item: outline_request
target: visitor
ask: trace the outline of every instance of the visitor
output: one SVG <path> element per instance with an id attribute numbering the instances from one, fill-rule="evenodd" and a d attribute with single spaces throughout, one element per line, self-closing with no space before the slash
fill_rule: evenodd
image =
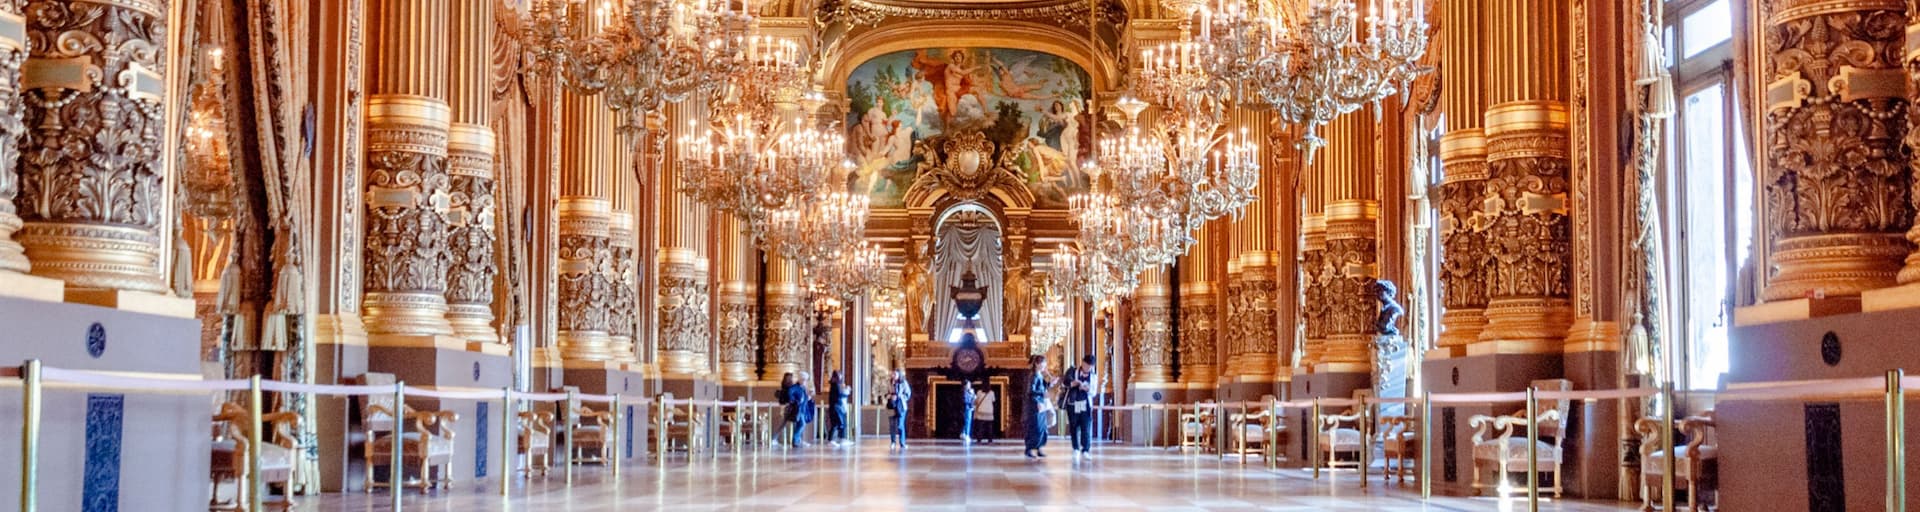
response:
<path id="1" fill-rule="evenodd" d="M 972 420 L 978 397 L 972 381 L 968 380 L 963 383 L 962 398 L 964 414 L 962 415 L 960 440 L 965 444 L 973 444 L 973 425 Z"/>
<path id="2" fill-rule="evenodd" d="M 1063 376 L 1064 396 L 1063 407 L 1067 413 L 1070 437 L 1075 454 L 1075 458 L 1090 457 L 1092 408 L 1091 403 L 1093 370 L 1096 359 L 1094 355 L 1086 355 L 1079 365 L 1068 369 Z"/>
<path id="3" fill-rule="evenodd" d="M 974 426 L 974 433 L 978 435 L 974 441 L 981 444 L 990 444 L 994 438 L 998 437 L 999 433 L 996 417 L 997 394 L 989 387 L 985 392 L 981 393 L 978 401 L 978 405 L 969 419 L 980 424 Z"/>
<path id="4" fill-rule="evenodd" d="M 792 405 L 790 392 L 796 381 L 794 372 L 787 372 L 782 376 L 780 384 L 776 391 L 775 396 L 777 403 L 782 406 L 782 412 L 778 417 L 773 430 L 776 434 L 774 444 L 784 444 L 786 436 L 777 434 L 785 433 L 791 422 Z"/>
<path id="5" fill-rule="evenodd" d="M 1048 406 L 1047 394 L 1050 387 L 1050 377 L 1045 370 L 1045 355 L 1034 355 L 1029 358 L 1032 375 L 1029 387 L 1029 398 L 1027 412 L 1027 424 L 1025 428 L 1025 455 L 1029 458 L 1044 458 L 1045 454 L 1040 451 L 1046 438 L 1046 423 L 1043 417 Z"/>
<path id="6" fill-rule="evenodd" d="M 907 449 L 906 435 L 908 407 L 911 402 L 912 392 L 903 370 L 895 370 L 892 385 L 892 390 L 889 396 L 888 406 L 892 413 L 892 431 L 890 435 L 890 450 L 896 446 L 902 453 Z"/>
<path id="7" fill-rule="evenodd" d="M 796 376 L 791 385 L 787 387 L 787 421 L 791 430 L 790 445 L 797 448 L 803 448 L 810 445 L 803 441 L 804 427 L 812 419 L 814 403 L 805 384 L 809 376 L 803 372 Z"/>
<path id="8" fill-rule="evenodd" d="M 829 426 L 828 437 L 831 445 L 838 447 L 849 443 L 848 434 L 847 410 L 849 406 L 851 394 L 849 387 L 845 385 L 843 373 L 837 370 L 831 374 L 829 393 Z"/>

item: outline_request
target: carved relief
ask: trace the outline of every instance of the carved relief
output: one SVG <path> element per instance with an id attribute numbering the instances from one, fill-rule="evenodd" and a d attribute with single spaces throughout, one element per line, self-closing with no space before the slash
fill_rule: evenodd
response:
<path id="1" fill-rule="evenodd" d="M 1249 270 L 1243 276 L 1243 281 L 1240 285 L 1240 311 L 1238 319 L 1241 342 L 1241 354 L 1277 354 L 1277 335 L 1276 331 L 1274 301 L 1277 290 L 1277 282 L 1269 275 Z"/>
<path id="2" fill-rule="evenodd" d="M 719 337 L 719 349 L 718 360 L 724 365 L 730 363 L 751 365 L 755 362 L 757 349 L 755 338 L 756 316 L 754 305 L 745 297 L 733 297 L 720 305 L 717 333 Z"/>
<path id="3" fill-rule="evenodd" d="M 0 271 L 27 272 L 29 264 L 23 249 L 13 238 L 13 233 L 21 227 L 22 221 L 17 212 L 14 201 L 19 192 L 18 162 L 20 154 L 19 141 L 26 130 L 23 122 L 24 104 L 19 93 L 21 89 L 20 70 L 28 55 L 25 41 L 10 37 L 0 38 Z M 21 9 L 18 0 L 0 0 L 0 13 L 19 15 Z"/>
<path id="4" fill-rule="evenodd" d="M 1303 260 L 1301 267 L 1305 279 L 1303 296 L 1302 313 L 1304 328 L 1304 336 L 1309 340 L 1324 340 L 1328 334 L 1328 318 L 1329 308 L 1327 299 L 1329 282 L 1331 278 L 1324 250 L 1303 250 Z M 1316 352 L 1308 356 L 1318 356 Z"/>
<path id="5" fill-rule="evenodd" d="M 1776 15 L 1763 36 L 1768 61 L 1765 128 L 1768 132 L 1764 181 L 1764 209 L 1778 274 L 1763 294 L 1769 299 L 1797 298 L 1820 291 L 1828 295 L 1848 295 L 1893 283 L 1899 257 L 1905 255 L 1910 244 L 1888 235 L 1904 232 L 1913 222 L 1913 205 L 1909 201 L 1911 177 L 1901 144 L 1907 132 L 1905 79 L 1898 78 L 1907 20 L 1900 1 L 1850 4 L 1844 9 L 1805 10 L 1783 17 Z M 1822 235 L 1843 235 L 1833 239 L 1794 239 Z"/>
<path id="6" fill-rule="evenodd" d="M 1225 333 L 1219 338 L 1221 341 L 1219 349 L 1228 361 L 1245 352 L 1244 344 L 1245 326 L 1242 315 L 1243 305 L 1242 283 L 1234 276 L 1229 276 L 1230 280 L 1225 284 L 1224 305 L 1220 310 L 1221 320 Z"/>
<path id="7" fill-rule="evenodd" d="M 1137 308 L 1137 313 L 1131 320 L 1129 327 L 1129 337 L 1132 342 L 1131 358 L 1136 369 L 1151 368 L 1163 374 L 1172 362 L 1170 342 L 1171 334 L 1171 310 L 1167 305 L 1161 303 L 1153 305 L 1142 305 Z"/>
<path id="8" fill-rule="evenodd" d="M 493 279 L 497 271 L 494 249 L 495 239 L 494 183 L 492 179 L 455 173 L 450 179 L 451 191 L 449 195 L 448 242 L 451 259 L 448 276 L 447 300 L 453 304 L 470 304 L 485 307 L 491 304 L 494 292 Z"/>
<path id="9" fill-rule="evenodd" d="M 1444 305 L 1449 309 L 1476 309 L 1485 307 L 1487 300 L 1486 280 L 1480 272 L 1489 265 L 1484 228 L 1488 221 L 1480 209 L 1484 180 L 1452 181 L 1441 185 L 1440 224 L 1443 257 L 1440 273 L 1440 289 Z"/>
<path id="10" fill-rule="evenodd" d="M 1326 336 L 1376 333 L 1374 321 L 1378 312 L 1374 293 L 1369 289 L 1374 277 L 1359 269 L 1371 268 L 1376 259 L 1375 240 L 1371 238 L 1329 238 L 1323 258 L 1321 287 L 1324 292 L 1319 301 L 1324 305 L 1324 327 Z"/>
<path id="11" fill-rule="evenodd" d="M 439 295 L 445 291 L 444 278 L 448 267 L 447 230 L 443 214 L 450 202 L 444 155 L 402 150 L 396 147 L 411 144 L 432 145 L 435 138 L 444 147 L 445 135 L 369 122 L 367 213 L 368 234 L 365 249 L 365 290 L 370 293 L 379 292 L 417 293 Z"/>
<path id="12" fill-rule="evenodd" d="M 693 353 L 705 353 L 709 318 L 709 298 L 706 275 L 687 267 L 675 265 L 665 267 L 659 278 L 658 298 L 659 318 L 659 346 L 662 351 L 681 351 Z"/>
<path id="13" fill-rule="evenodd" d="M 768 306 L 766 360 L 769 365 L 793 365 L 803 369 L 809 367 L 812 356 L 811 314 L 806 304 L 783 304 Z"/>
<path id="14" fill-rule="evenodd" d="M 1211 304 L 1181 304 L 1181 320 L 1179 344 L 1178 348 L 1183 366 L 1212 365 L 1217 361 L 1215 341 L 1218 308 Z"/>
<path id="15" fill-rule="evenodd" d="M 560 237 L 558 284 L 559 290 L 558 330 L 565 331 L 606 333 L 610 331 L 611 313 L 615 301 L 612 274 L 615 265 L 609 237 L 578 234 L 565 234 Z"/>
<path id="16" fill-rule="evenodd" d="M 1490 159 L 1491 177 L 1485 182 L 1486 238 L 1488 255 L 1492 260 L 1491 277 L 1486 279 L 1489 297 L 1542 297 L 1565 298 L 1569 296 L 1571 283 L 1571 226 L 1566 203 L 1569 187 L 1568 160 L 1565 156 L 1566 138 L 1558 135 L 1540 134 L 1526 137 L 1496 137 L 1491 140 L 1492 155 L 1517 153 L 1525 156 Z"/>
<path id="17" fill-rule="evenodd" d="M 69 286 L 163 292 L 165 287 L 157 272 L 161 210 L 169 193 L 162 184 L 163 70 L 165 19 L 157 4 L 36 1 L 26 3 L 28 45 L 43 68 L 22 76 L 25 126 L 32 127 L 20 142 L 19 215 L 26 223 L 17 236 L 33 261 L 35 274 L 66 280 Z"/>
<path id="18" fill-rule="evenodd" d="M 609 322 L 608 331 L 611 336 L 632 338 L 636 332 L 638 297 L 635 250 L 632 246 L 612 245 L 610 250 L 612 261 L 610 269 L 613 273 L 606 278 L 612 287 L 609 308 Z"/>

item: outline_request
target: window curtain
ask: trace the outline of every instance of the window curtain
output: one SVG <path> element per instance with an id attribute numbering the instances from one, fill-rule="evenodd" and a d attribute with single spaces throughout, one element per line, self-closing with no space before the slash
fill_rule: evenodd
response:
<path id="1" fill-rule="evenodd" d="M 975 215 L 952 219 L 942 225 L 935 243 L 933 268 L 935 301 L 932 338 L 945 342 L 957 323 L 958 312 L 953 296 L 953 287 L 963 286 L 963 277 L 970 269 L 975 275 L 975 285 L 987 287 L 987 294 L 978 319 L 978 336 L 982 342 L 1005 341 L 1004 308 L 1004 268 L 1000 233 L 997 226 L 982 216 Z"/>

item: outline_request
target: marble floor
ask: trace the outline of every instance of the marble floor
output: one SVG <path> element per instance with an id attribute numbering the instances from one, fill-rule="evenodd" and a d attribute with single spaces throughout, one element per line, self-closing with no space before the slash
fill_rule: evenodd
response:
<path id="1" fill-rule="evenodd" d="M 775 451 L 735 458 L 730 454 L 688 462 L 683 456 L 672 458 L 664 469 L 648 465 L 628 466 L 618 482 L 611 481 L 605 469 L 591 466 L 576 471 L 574 487 L 566 487 L 558 467 L 551 476 L 516 486 L 510 499 L 501 499 L 493 487 L 472 482 L 426 496 L 412 491 L 404 497 L 403 511 L 482 512 L 489 511 L 742 510 L 835 511 L 852 510 L 1102 510 L 1287 510 L 1414 511 L 1526 510 L 1524 501 L 1438 497 L 1422 504 L 1416 487 L 1374 483 L 1365 489 L 1358 486 L 1357 472 L 1333 473 L 1316 482 L 1310 472 L 1297 469 L 1268 470 L 1255 459 L 1243 467 L 1236 458 L 1182 455 L 1157 448 L 1102 446 L 1091 460 L 1075 462 L 1062 438 L 1050 443 L 1050 457 L 1037 462 L 1024 459 L 1018 441 L 970 448 L 953 442 L 920 442 L 905 454 L 889 453 L 883 440 L 870 439 L 860 449 L 817 446 L 791 452 Z M 383 490 L 375 494 L 335 494 L 302 499 L 295 510 L 335 512 L 392 510 Z M 1554 500 L 1543 503 L 1541 510 L 1571 512 L 1636 510 L 1628 503 Z"/>

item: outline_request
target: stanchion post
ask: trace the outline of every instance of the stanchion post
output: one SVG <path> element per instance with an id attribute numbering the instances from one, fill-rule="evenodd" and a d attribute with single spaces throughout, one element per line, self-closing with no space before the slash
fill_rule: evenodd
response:
<path id="1" fill-rule="evenodd" d="M 38 440 L 42 413 L 41 388 L 41 363 L 37 358 L 25 361 L 22 369 L 23 389 L 23 422 L 21 442 L 21 465 L 20 509 L 24 512 L 35 512 L 37 508 L 38 456 L 39 449 Z"/>
<path id="2" fill-rule="evenodd" d="M 730 443 L 737 458 L 740 455 L 742 450 L 740 440 L 741 427 L 750 414 L 743 406 L 745 405 L 742 400 L 736 399 L 734 406 L 734 413 L 733 428 L 731 432 Z"/>
<path id="3" fill-rule="evenodd" d="M 620 480 L 623 462 L 622 441 L 624 437 L 622 417 L 623 409 L 621 405 L 619 393 L 613 393 L 609 404 L 612 421 L 611 430 L 613 446 L 611 450 L 612 460 L 607 463 L 611 465 L 611 473 L 616 483 Z"/>
<path id="4" fill-rule="evenodd" d="M 501 454 L 499 466 L 499 495 L 504 498 L 510 496 L 511 475 L 513 471 L 513 462 L 517 455 L 517 448 L 513 445 L 514 435 L 514 422 L 518 415 L 512 396 L 512 387 L 503 387 L 503 395 L 501 421 Z"/>
<path id="5" fill-rule="evenodd" d="M 1430 391 L 1423 391 L 1421 402 L 1420 418 L 1421 432 L 1418 441 L 1420 445 L 1420 475 L 1421 496 L 1423 501 L 1429 501 L 1432 495 L 1431 476 L 1431 468 L 1433 437 L 1432 421 L 1433 415 Z"/>
<path id="6" fill-rule="evenodd" d="M 1309 429 L 1308 445 L 1310 449 L 1310 462 L 1314 479 L 1319 479 L 1321 473 L 1319 438 L 1318 432 L 1320 428 L 1322 409 L 1319 398 L 1314 398 L 1312 402 L 1312 406 Z"/>
<path id="7" fill-rule="evenodd" d="M 266 433 L 262 423 L 262 393 L 260 376 L 256 374 L 248 378 L 248 420 L 249 430 L 247 466 L 247 476 L 245 482 L 250 510 L 259 511 L 264 509 L 263 491 L 260 478 L 261 466 L 260 452 L 263 448 Z"/>
<path id="8" fill-rule="evenodd" d="M 1360 486 L 1364 488 L 1369 486 L 1369 468 L 1371 461 L 1371 442 L 1373 411 L 1373 404 L 1368 403 L 1367 398 L 1362 396 L 1355 405 L 1358 410 L 1359 431 L 1361 447 L 1359 457 Z"/>
<path id="9" fill-rule="evenodd" d="M 686 448 L 688 452 L 688 460 L 690 465 L 694 462 L 695 450 L 695 441 L 698 433 L 700 422 L 696 421 L 696 417 L 695 409 L 697 406 L 693 398 L 687 399 L 688 426 L 686 440 Z"/>
<path id="10" fill-rule="evenodd" d="M 1668 454 L 1663 460 L 1662 489 L 1661 499 L 1664 510 L 1673 510 L 1675 503 L 1675 487 L 1674 474 L 1676 462 L 1676 457 L 1672 456 L 1675 449 L 1673 437 L 1673 431 L 1679 424 L 1675 414 L 1675 396 L 1671 381 L 1662 384 L 1661 407 L 1662 428 L 1661 437 L 1663 454 Z"/>
<path id="11" fill-rule="evenodd" d="M 1896 369 L 1888 371 L 1886 376 L 1887 440 L 1887 472 L 1886 509 L 1892 512 L 1903 512 L 1907 509 L 1905 503 L 1904 416 L 1904 391 L 1902 381 L 1904 370 Z"/>
<path id="12" fill-rule="evenodd" d="M 1538 432 L 1539 418 L 1538 404 L 1536 396 L 1536 390 L 1535 386 L 1528 386 L 1526 393 L 1526 402 L 1527 444 L 1526 448 L 1528 464 L 1527 472 L 1527 486 L 1528 508 L 1529 512 L 1539 512 Z"/>
<path id="13" fill-rule="evenodd" d="M 395 511 L 401 510 L 404 479 L 403 454 L 405 446 L 404 430 L 406 422 L 405 381 L 395 382 L 392 413 L 394 421 L 390 434 L 389 486 L 391 502 L 391 508 Z M 426 473 L 423 468 L 422 478 L 426 479 Z"/>
<path id="14" fill-rule="evenodd" d="M 565 459 L 564 480 L 566 487 L 571 488 L 574 481 L 574 473 L 575 457 L 574 444 L 575 434 L 577 389 L 569 388 L 563 405 L 564 411 L 562 417 L 565 427 L 565 433 L 563 449 Z"/>
<path id="15" fill-rule="evenodd" d="M 668 410 L 665 395 L 656 396 L 657 401 L 655 409 L 654 420 L 655 457 L 660 466 L 664 466 L 666 454 L 668 432 L 666 428 L 669 421 L 666 417 Z"/>
<path id="16" fill-rule="evenodd" d="M 1267 400 L 1267 409 L 1265 431 L 1264 456 L 1268 469 L 1276 469 L 1279 451 L 1277 441 L 1277 427 L 1280 421 L 1280 410 L 1278 404 L 1278 398 L 1270 397 Z"/>

